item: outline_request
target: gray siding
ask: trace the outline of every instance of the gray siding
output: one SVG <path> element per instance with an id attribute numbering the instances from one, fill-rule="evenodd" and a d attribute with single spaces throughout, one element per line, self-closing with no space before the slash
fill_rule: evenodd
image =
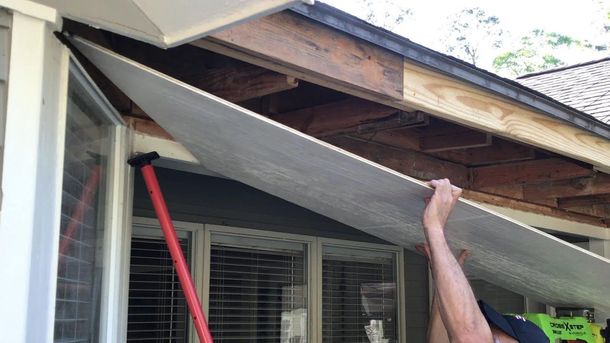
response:
<path id="1" fill-rule="evenodd" d="M 160 168 L 156 169 L 160 184 L 173 219 L 183 221 L 206 223 L 282 232 L 377 243 L 387 243 L 377 238 L 293 204 L 235 181 L 205 176 Z M 406 292 L 405 296 L 408 343 L 425 342 L 425 337 L 428 313 L 428 278 L 426 261 L 423 257 L 406 251 L 405 256 L 405 272 Z M 154 213 L 139 171 L 135 178 L 133 216 L 155 217 Z"/>

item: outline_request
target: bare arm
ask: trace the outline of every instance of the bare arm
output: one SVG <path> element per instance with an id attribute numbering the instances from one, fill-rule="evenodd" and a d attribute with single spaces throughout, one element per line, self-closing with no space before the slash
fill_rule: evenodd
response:
<path id="1" fill-rule="evenodd" d="M 448 343 L 450 342 L 447 331 L 440 315 L 437 292 L 435 286 L 433 296 L 427 333 L 427 343 Z M 424 244 L 416 246 L 416 247 L 429 261 L 430 255 L 429 245 Z M 465 261 L 469 254 L 469 250 L 462 250 L 458 258 L 458 262 L 462 270 L 465 262 Z"/>
<path id="2" fill-rule="evenodd" d="M 447 330 L 449 338 L 451 343 L 466 342 L 492 342 L 492 334 L 488 324 L 480 311 L 471 288 L 458 262 L 452 253 L 445 239 L 444 226 L 450 213 L 461 194 L 461 189 L 452 186 L 447 179 L 430 181 L 430 185 L 435 188 L 435 192 L 425 209 L 423 219 L 424 231 L 430 251 L 430 259 L 432 271 L 436 286 L 438 306 L 441 318 Z"/>

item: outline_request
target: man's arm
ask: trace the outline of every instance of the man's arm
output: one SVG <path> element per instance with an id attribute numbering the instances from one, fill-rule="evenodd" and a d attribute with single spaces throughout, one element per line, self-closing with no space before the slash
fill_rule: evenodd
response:
<path id="1" fill-rule="evenodd" d="M 446 328 L 440 315 L 437 292 L 435 286 L 432 302 L 426 339 L 426 343 L 448 343 L 450 342 Z M 417 245 L 416 247 L 428 260 L 430 263 L 430 252 L 428 244 Z M 457 260 L 461 268 L 463 268 L 465 261 L 469 254 L 469 250 L 462 250 Z"/>
<path id="2" fill-rule="evenodd" d="M 432 180 L 429 184 L 436 190 L 428 203 L 424 212 L 423 219 L 424 232 L 430 251 L 430 261 L 437 292 L 437 299 L 441 317 L 452 343 L 493 342 L 491 330 L 479 308 L 471 288 L 461 268 L 446 242 L 444 228 L 448 217 L 461 194 L 461 189 L 451 185 L 448 179 Z"/>

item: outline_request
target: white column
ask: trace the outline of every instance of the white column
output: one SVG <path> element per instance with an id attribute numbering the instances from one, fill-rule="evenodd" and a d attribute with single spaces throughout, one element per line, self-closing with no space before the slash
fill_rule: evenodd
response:
<path id="1" fill-rule="evenodd" d="M 67 50 L 52 33 L 60 24 L 55 10 L 24 0 L 17 1 L 0 0 L 0 6 L 7 8 L 12 12 L 11 37 L 2 179 L 2 203 L 0 209 L 0 287 L 0 340 L 7 342 L 52 342 L 61 196 L 61 188 L 69 55 Z"/>
<path id="2" fill-rule="evenodd" d="M 589 242 L 589 249 L 590 251 L 606 258 L 610 258 L 610 240 L 590 239 Z M 597 323 L 601 323 L 605 327 L 607 317 L 610 318 L 610 313 L 601 312 L 596 308 L 595 318 Z"/>

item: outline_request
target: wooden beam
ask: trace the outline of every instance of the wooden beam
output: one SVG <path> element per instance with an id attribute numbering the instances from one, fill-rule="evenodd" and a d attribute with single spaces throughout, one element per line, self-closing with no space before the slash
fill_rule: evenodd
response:
<path id="1" fill-rule="evenodd" d="M 568 220 L 604 227 L 609 227 L 603 219 L 588 215 L 569 212 L 565 210 L 547 206 L 532 203 L 520 200 L 512 199 L 496 195 L 488 194 L 476 191 L 465 189 L 463 192 L 463 197 L 470 200 L 521 211 L 535 213 L 541 215 L 545 215 Z"/>
<path id="2" fill-rule="evenodd" d="M 166 139 L 169 140 L 173 140 L 173 137 L 165 130 L 152 120 L 129 116 L 122 116 L 128 126 L 135 131 L 149 136 Z"/>
<path id="3" fill-rule="evenodd" d="M 422 153 L 415 151 L 398 149 L 345 137 L 333 137 L 325 140 L 332 144 L 362 157 L 390 168 L 402 173 L 419 179 L 426 180 L 442 178 L 449 178 L 453 183 L 462 187 L 466 187 L 468 182 L 467 173 L 467 169 L 463 166 L 449 162 L 441 161 Z"/>
<path id="4" fill-rule="evenodd" d="M 373 120 L 387 117 L 400 111 L 397 109 L 362 99 L 354 98 L 350 98 L 341 101 L 303 109 L 301 110 L 274 115 L 271 118 L 279 122 L 313 136 L 320 137 L 346 133 L 356 132 L 359 125 Z"/>
<path id="5" fill-rule="evenodd" d="M 535 150 L 529 147 L 494 137 L 492 145 L 487 147 L 463 149 L 459 150 L 445 151 L 430 153 L 433 155 L 440 158 L 470 166 L 477 166 L 501 163 L 530 160 L 537 158 Z"/>
<path id="6" fill-rule="evenodd" d="M 453 132 L 436 135 L 426 135 L 420 136 L 420 150 L 424 152 L 437 152 L 455 150 L 473 148 L 486 147 L 492 145 L 492 135 L 488 133 L 462 128 L 461 130 Z"/>
<path id="7" fill-rule="evenodd" d="M 362 134 L 377 133 L 383 131 L 410 128 L 415 128 L 429 125 L 429 116 L 420 111 L 410 112 L 399 111 L 399 112 L 384 118 L 374 120 L 364 123 L 358 125 L 356 133 L 362 135 Z"/>
<path id="8" fill-rule="evenodd" d="M 405 60 L 404 103 L 412 107 L 467 126 L 554 152 L 594 165 L 606 170 L 610 169 L 610 141 L 543 114 L 528 109 L 518 104 L 495 95 L 488 91 L 477 88 L 440 73 L 425 69 Z"/>
<path id="9" fill-rule="evenodd" d="M 240 102 L 292 89 L 298 87 L 298 80 L 293 77 L 271 71 L 255 66 L 242 64 L 208 70 L 203 73 L 193 74 L 189 75 L 184 81 L 198 88 L 232 102 Z"/>
<path id="10" fill-rule="evenodd" d="M 470 168 L 472 187 L 477 188 L 509 184 L 546 181 L 551 181 L 590 176 L 595 172 L 590 168 L 584 167 L 563 159 L 555 158 L 550 158 L 546 159 L 536 160 L 531 161 Z"/>
<path id="11" fill-rule="evenodd" d="M 403 85 L 403 57 L 373 44 L 363 41 L 290 12 L 281 12 L 245 23 L 215 34 L 208 38 L 195 41 L 190 44 L 257 65 L 310 82 L 360 97 L 389 104 L 402 99 Z"/>
<path id="12" fill-rule="evenodd" d="M 571 208 L 580 207 L 584 207 L 598 205 L 605 205 L 610 204 L 610 194 L 599 194 L 601 195 L 589 196 L 583 196 L 575 197 L 561 198 L 557 199 L 558 207 L 566 209 Z"/>
<path id="13" fill-rule="evenodd" d="M 528 184 L 524 186 L 524 197 L 533 199 L 554 198 L 559 198 L 605 194 L 610 193 L 610 175 L 598 172 L 595 176 L 590 177 L 566 180 L 546 182 L 535 184 Z"/>

